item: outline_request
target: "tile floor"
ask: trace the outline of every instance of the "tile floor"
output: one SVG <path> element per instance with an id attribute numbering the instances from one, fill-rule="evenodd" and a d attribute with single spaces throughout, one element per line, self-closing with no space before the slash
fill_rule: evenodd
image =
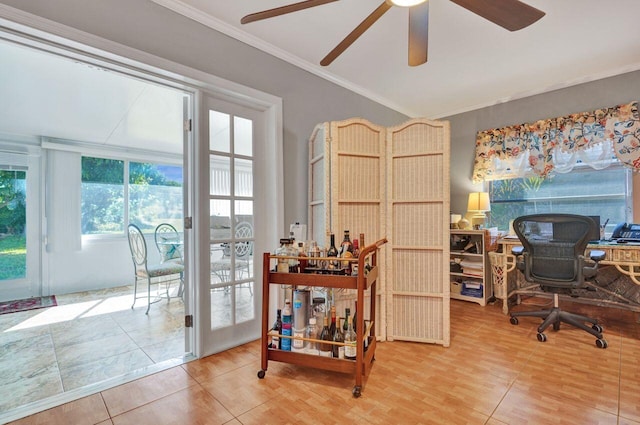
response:
<path id="1" fill-rule="evenodd" d="M 350 396 L 354 377 L 270 361 L 265 379 L 258 379 L 256 374 L 260 366 L 260 345 L 257 341 L 214 355 L 184 364 L 16 421 L 14 425 L 37 424 L 161 425 L 166 424 L 446 424 L 524 425 L 529 424 L 575 424 L 640 425 L 640 326 L 637 313 L 589 306 L 569 307 L 574 311 L 586 308 L 603 322 L 609 346 L 606 350 L 595 348 L 594 338 L 580 330 L 565 326 L 558 332 L 549 331 L 549 341 L 541 343 L 536 340 L 537 319 L 523 317 L 518 326 L 510 325 L 499 304 L 484 307 L 461 301 L 451 301 L 451 347 L 397 341 L 380 343 L 376 352 L 376 361 L 358 400 Z M 531 309 L 536 306 L 518 306 Z"/>
<path id="2" fill-rule="evenodd" d="M 132 297 L 132 287 L 123 287 L 57 296 L 58 307 L 0 315 L 0 394 L 0 415 L 12 409 L 49 397 L 131 372 L 148 366 L 184 355 L 184 305 L 180 298 L 171 298 L 170 302 L 163 300 L 151 306 L 148 316 L 144 314 L 146 309 L 146 300 L 138 300 L 135 309 L 131 309 Z"/>

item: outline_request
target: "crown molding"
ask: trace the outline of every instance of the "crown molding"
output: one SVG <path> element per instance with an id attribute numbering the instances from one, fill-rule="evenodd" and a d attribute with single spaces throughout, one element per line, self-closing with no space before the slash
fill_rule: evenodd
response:
<path id="1" fill-rule="evenodd" d="M 408 109 L 363 87 L 359 86 L 328 71 L 324 68 L 314 64 L 271 44 L 213 16 L 191 6 L 180 0 L 150 0 L 153 2 L 208 27 L 291 64 L 324 79 L 405 115 L 410 116 L 416 116 L 414 111 Z"/>

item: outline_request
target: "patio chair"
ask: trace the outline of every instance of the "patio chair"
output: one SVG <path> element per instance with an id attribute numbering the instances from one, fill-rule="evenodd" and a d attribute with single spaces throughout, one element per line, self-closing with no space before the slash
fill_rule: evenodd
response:
<path id="1" fill-rule="evenodd" d="M 143 280 L 147 280 L 147 299 L 148 305 L 145 314 L 148 314 L 151 304 L 161 300 L 159 286 L 157 300 L 151 301 L 151 279 L 155 278 L 168 277 L 174 276 L 174 278 L 164 282 L 166 285 L 166 298 L 170 300 L 169 288 L 172 281 L 179 281 L 182 286 L 182 277 L 184 270 L 184 265 L 174 261 L 170 261 L 156 265 L 148 265 L 147 258 L 147 248 L 146 241 L 139 227 L 133 224 L 128 224 L 128 240 L 135 272 L 134 291 L 134 300 L 131 308 L 133 309 L 138 298 L 138 281 Z"/>
<path id="2" fill-rule="evenodd" d="M 183 252 L 183 241 L 174 226 L 168 223 L 161 223 L 156 228 L 154 232 L 154 238 L 157 249 L 160 255 L 160 262 L 163 263 L 171 261 L 179 264 L 184 265 Z M 183 273 L 180 274 L 180 285 L 178 291 L 178 296 L 183 297 Z"/>
<path id="3" fill-rule="evenodd" d="M 252 265 L 253 247 L 253 240 L 249 239 L 253 237 L 253 226 L 248 222 L 241 222 L 236 225 L 235 234 L 235 240 L 233 243 L 235 255 L 233 260 L 231 254 L 231 243 L 223 243 L 218 247 L 212 249 L 212 257 L 216 251 L 222 251 L 222 258 L 212 258 L 211 264 L 211 271 L 212 275 L 216 276 L 220 282 L 231 282 L 231 273 L 235 273 L 237 279 L 241 279 L 251 276 L 250 269 Z M 247 284 L 251 294 L 253 294 L 253 289 L 251 283 Z M 224 290 L 229 290 L 226 286 Z"/>

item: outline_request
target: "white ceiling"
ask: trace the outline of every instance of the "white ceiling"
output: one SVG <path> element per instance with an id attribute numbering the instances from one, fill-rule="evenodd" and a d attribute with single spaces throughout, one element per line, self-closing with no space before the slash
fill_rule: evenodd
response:
<path id="1" fill-rule="evenodd" d="M 30 138 L 43 136 L 112 147 L 143 149 L 181 155 L 183 147 L 183 93 L 80 62 L 2 41 L 0 47 L 0 139 Z"/>
<path id="2" fill-rule="evenodd" d="M 160 4 L 342 85 L 410 116 L 437 118 L 609 76 L 640 69 L 640 0 L 527 0 L 523 2 L 546 12 L 546 16 L 531 26 L 516 32 L 510 32 L 447 0 L 429 0 L 429 61 L 420 67 L 408 67 L 407 62 L 408 9 L 393 7 L 328 67 L 319 67 L 319 61 L 384 0 L 359 0 L 339 1 L 277 17 L 244 25 L 239 22 L 244 15 L 292 3 L 300 0 L 152 0 Z"/>

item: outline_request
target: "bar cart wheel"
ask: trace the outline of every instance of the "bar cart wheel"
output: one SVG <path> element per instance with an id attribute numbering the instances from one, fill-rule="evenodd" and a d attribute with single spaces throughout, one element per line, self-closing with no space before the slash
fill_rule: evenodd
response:
<path id="1" fill-rule="evenodd" d="M 357 385 L 353 387 L 352 393 L 354 398 L 359 398 L 361 395 L 361 386 L 357 386 Z"/>
<path id="2" fill-rule="evenodd" d="M 258 371 L 257 375 L 259 379 L 263 379 L 265 377 L 266 371 L 261 369 L 261 370 Z"/>

